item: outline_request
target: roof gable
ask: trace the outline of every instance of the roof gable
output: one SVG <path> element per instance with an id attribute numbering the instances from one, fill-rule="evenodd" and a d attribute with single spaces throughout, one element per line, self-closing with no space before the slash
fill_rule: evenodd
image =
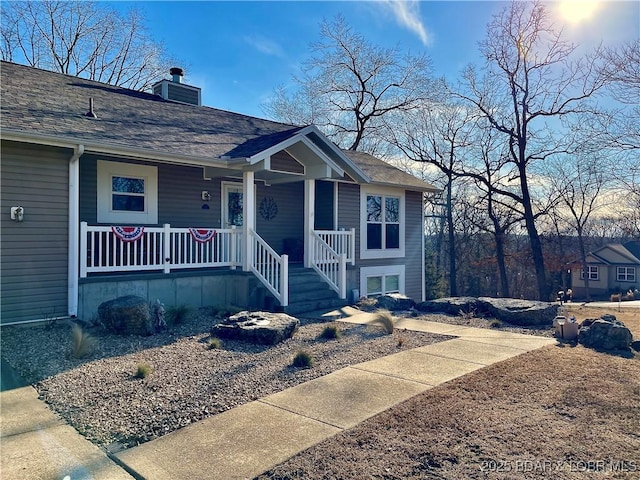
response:
<path id="1" fill-rule="evenodd" d="M 636 264 L 640 265 L 640 259 L 630 250 L 640 250 L 639 242 L 632 242 L 625 243 L 624 245 L 616 243 L 608 244 L 592 252 L 587 255 L 587 263 L 600 263 L 610 265 L 618 264 L 623 265 Z"/>

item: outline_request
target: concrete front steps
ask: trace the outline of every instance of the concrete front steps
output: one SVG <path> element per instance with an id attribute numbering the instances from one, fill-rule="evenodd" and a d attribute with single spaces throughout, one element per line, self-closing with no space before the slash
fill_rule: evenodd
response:
<path id="1" fill-rule="evenodd" d="M 294 264 L 289 267 L 289 305 L 284 309 L 287 314 L 295 315 L 307 312 L 341 307 L 347 305 L 347 301 L 339 298 L 338 294 L 332 289 L 321 278 L 313 269 L 303 268 L 302 265 Z"/>

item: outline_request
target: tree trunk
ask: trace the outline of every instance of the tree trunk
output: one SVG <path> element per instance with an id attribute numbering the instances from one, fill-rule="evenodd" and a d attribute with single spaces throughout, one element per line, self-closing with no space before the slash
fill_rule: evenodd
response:
<path id="1" fill-rule="evenodd" d="M 501 287 L 501 292 L 499 292 L 499 295 L 506 298 L 510 297 L 506 266 L 504 248 L 504 232 L 496 226 L 495 239 L 496 253 L 496 257 L 497 261 Z"/>
<path id="2" fill-rule="evenodd" d="M 580 252 L 581 258 L 581 262 L 583 273 L 584 284 L 585 290 L 585 294 L 587 302 L 591 301 L 590 295 L 589 284 L 589 273 L 587 269 L 586 251 L 583 234 L 582 233 L 582 228 L 578 228 L 577 230 Z"/>
<path id="3" fill-rule="evenodd" d="M 539 300 L 544 301 L 548 301 L 550 292 L 547 283 L 545 267 L 541 241 L 535 225 L 535 219 L 532 207 L 530 194 L 527 180 L 525 163 L 522 160 L 519 164 L 519 170 L 522 195 L 522 201 L 524 212 L 524 218 L 529 238 L 532 257 L 536 274 Z"/>
<path id="4" fill-rule="evenodd" d="M 449 175 L 447 187 L 447 219 L 448 231 L 449 253 L 449 268 L 450 290 L 450 296 L 454 297 L 457 296 L 456 260 L 455 255 L 455 234 L 453 222 L 452 201 L 452 180 L 451 175 Z"/>

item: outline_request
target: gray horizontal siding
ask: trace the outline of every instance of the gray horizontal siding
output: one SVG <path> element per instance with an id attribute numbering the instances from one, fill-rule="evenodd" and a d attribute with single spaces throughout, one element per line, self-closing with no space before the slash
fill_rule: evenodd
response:
<path id="1" fill-rule="evenodd" d="M 406 295 L 417 301 L 421 301 L 422 297 L 422 279 L 423 259 L 422 246 L 423 224 L 423 208 L 422 193 L 407 191 L 405 199 L 405 206 L 406 210 L 405 217 L 405 256 L 406 260 L 405 279 L 405 285 Z"/>
<path id="2" fill-rule="evenodd" d="M 198 105 L 198 92 L 194 90 L 178 85 L 172 83 L 168 83 L 168 99 L 190 104 L 194 105 Z"/>
<path id="3" fill-rule="evenodd" d="M 256 232 L 275 250 L 280 254 L 284 252 L 284 239 L 298 239 L 303 242 L 304 230 L 304 182 L 295 182 L 295 183 L 267 186 L 261 183 L 257 183 L 256 200 Z M 278 209 L 277 215 L 271 220 L 264 219 L 260 212 L 260 204 L 267 197 L 272 197 Z"/>
<path id="4" fill-rule="evenodd" d="M 337 182 L 336 186 L 338 189 L 338 229 L 343 228 L 347 230 L 352 228 L 356 228 L 356 254 L 359 259 L 360 237 L 359 227 L 360 207 L 360 189 L 358 185 Z"/>
<path id="5" fill-rule="evenodd" d="M 271 156 L 271 169 L 276 171 L 287 172 L 302 174 L 304 173 L 304 166 L 301 164 L 285 151 L 281 151 Z"/>
<path id="6" fill-rule="evenodd" d="M 207 180 L 203 179 L 203 170 L 199 167 L 180 166 L 136 161 L 122 160 L 101 156 L 86 155 L 81 158 L 80 169 L 80 219 L 92 225 L 97 224 L 97 160 L 118 161 L 125 163 L 157 166 L 158 172 L 158 225 L 168 223 L 177 228 L 194 227 L 201 227 L 220 228 L 221 208 L 221 187 L 220 179 Z M 202 200 L 202 191 L 208 191 L 211 196 L 211 200 L 207 202 Z"/>
<path id="7" fill-rule="evenodd" d="M 0 215 L 0 256 L 2 273 L 1 280 L 1 322 L 6 323 L 38 319 L 54 316 L 68 315 L 67 299 L 68 237 L 68 161 L 71 155 L 70 151 L 2 141 L 1 180 L 1 203 L 7 214 Z M 22 205 L 25 210 L 24 222 L 19 223 L 11 221 L 8 213 L 9 207 Z"/>
<path id="8" fill-rule="evenodd" d="M 352 276 L 353 280 L 348 289 L 359 288 L 359 268 L 386 265 L 405 265 L 405 293 L 410 297 L 418 301 L 422 299 L 422 270 L 423 266 L 422 249 L 422 228 L 423 222 L 422 194 L 418 192 L 407 191 L 405 197 L 405 257 L 401 258 L 373 259 L 364 260 L 359 258 L 360 248 L 360 187 L 356 185 L 338 183 L 339 195 L 338 218 L 339 227 L 356 228 L 356 274 Z"/>

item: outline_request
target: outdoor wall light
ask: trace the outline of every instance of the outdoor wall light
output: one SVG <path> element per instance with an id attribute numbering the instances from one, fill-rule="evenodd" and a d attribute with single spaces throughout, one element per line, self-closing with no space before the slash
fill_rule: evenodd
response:
<path id="1" fill-rule="evenodd" d="M 11 207 L 11 220 L 18 222 L 22 222 L 24 217 L 24 208 L 21 206 L 17 206 L 15 207 Z"/>
<path id="2" fill-rule="evenodd" d="M 210 192 L 206 191 L 202 191 L 201 193 L 201 197 L 203 201 L 209 201 L 211 200 L 211 196 Z"/>

